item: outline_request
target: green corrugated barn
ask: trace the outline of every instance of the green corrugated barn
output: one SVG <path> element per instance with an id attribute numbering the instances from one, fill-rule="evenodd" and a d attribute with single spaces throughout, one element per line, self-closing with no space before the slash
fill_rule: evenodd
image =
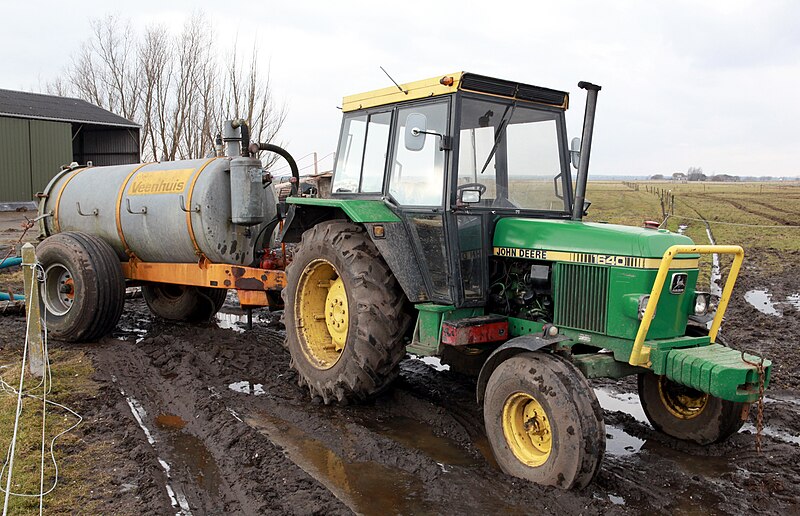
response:
<path id="1" fill-rule="evenodd" d="M 79 99 L 0 89 L 0 203 L 32 201 L 37 192 L 41 192 L 52 177 L 59 171 L 61 166 L 74 162 L 85 164 L 91 162 L 94 166 L 136 163 L 140 160 L 140 127 L 133 122 L 87 102 Z"/>

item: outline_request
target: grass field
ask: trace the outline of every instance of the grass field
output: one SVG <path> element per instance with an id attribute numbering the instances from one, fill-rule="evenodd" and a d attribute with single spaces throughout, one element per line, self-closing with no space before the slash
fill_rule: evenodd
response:
<path id="1" fill-rule="evenodd" d="M 101 509 L 93 500 L 103 493 L 113 492 L 115 488 L 109 485 L 108 479 L 96 474 L 107 466 L 96 463 L 114 455 L 110 449 L 114 443 L 83 443 L 79 431 L 73 430 L 60 437 L 55 446 L 56 459 L 58 464 L 58 486 L 55 492 L 44 497 L 44 513 L 95 513 Z M 23 401 L 22 413 L 19 426 L 12 480 L 12 491 L 16 493 L 34 494 L 39 492 L 40 486 L 42 427 L 42 403 L 40 399 L 25 397 Z M 52 386 L 48 399 L 74 407 L 82 400 L 94 398 L 98 392 L 98 386 L 91 378 L 93 370 L 90 360 L 83 353 L 75 351 L 52 350 L 49 357 L 57 366 L 53 369 Z M 50 489 L 55 479 L 55 472 L 49 450 L 52 437 L 76 424 L 76 417 L 57 407 L 48 406 L 45 433 L 46 444 L 44 490 Z M 8 450 L 13 430 L 17 401 L 16 394 L 0 391 L 0 450 Z M 15 388 L 18 386 L 21 356 L 20 352 L 0 349 L 0 377 Z M 39 511 L 39 497 L 14 497 L 10 498 L 9 514 L 33 514 Z M 38 379 L 26 374 L 25 391 L 41 396 Z M 8 470 L 4 470 L 1 485 L 5 489 Z M 5 496 L 0 492 L 0 501 Z"/>
<path id="2" fill-rule="evenodd" d="M 740 245 L 745 249 L 746 260 L 757 256 L 767 269 L 777 270 L 792 265 L 782 258 L 783 252 L 800 250 L 800 182 L 780 183 L 681 183 L 646 181 L 631 183 L 598 181 L 587 183 L 587 199 L 593 202 L 586 220 L 641 226 L 644 220 L 664 221 L 658 190 L 671 192 L 675 196 L 674 207 L 664 227 L 676 232 L 680 224 L 688 224 L 686 234 L 699 244 L 709 243 L 705 224 L 700 219 L 707 219 L 717 244 Z"/>

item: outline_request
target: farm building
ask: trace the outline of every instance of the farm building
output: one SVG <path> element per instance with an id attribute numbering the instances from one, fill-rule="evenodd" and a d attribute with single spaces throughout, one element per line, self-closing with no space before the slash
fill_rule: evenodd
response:
<path id="1" fill-rule="evenodd" d="M 61 165 L 77 162 L 83 164 L 90 162 L 97 166 L 133 163 L 139 162 L 140 127 L 133 122 L 87 102 L 79 99 L 0 89 L 0 202 L 30 201 L 60 169 Z"/>

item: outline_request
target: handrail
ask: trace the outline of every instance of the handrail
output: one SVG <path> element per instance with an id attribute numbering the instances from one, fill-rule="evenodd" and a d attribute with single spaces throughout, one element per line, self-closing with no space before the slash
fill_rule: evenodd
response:
<path id="1" fill-rule="evenodd" d="M 663 256 L 643 317 L 636 336 L 628 363 L 634 366 L 647 365 L 649 361 L 650 348 L 643 345 L 650 327 L 673 258 L 681 254 L 735 254 L 734 260 L 724 286 L 717 310 L 709 332 L 710 341 L 714 343 L 733 290 L 744 256 L 744 251 L 741 246 L 723 245 L 674 245 L 667 249 Z"/>

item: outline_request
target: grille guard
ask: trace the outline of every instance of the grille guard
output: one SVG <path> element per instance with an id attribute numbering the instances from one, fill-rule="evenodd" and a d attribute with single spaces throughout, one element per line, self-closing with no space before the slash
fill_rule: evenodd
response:
<path id="1" fill-rule="evenodd" d="M 709 332 L 710 343 L 714 343 L 722 321 L 744 258 L 744 252 L 741 246 L 711 245 L 674 245 L 667 249 L 663 256 L 658 272 L 651 291 L 649 301 L 638 330 L 631 352 L 628 363 L 634 366 L 650 366 L 650 347 L 644 345 L 660 296 L 664 287 L 671 263 L 676 256 L 684 254 L 734 254 L 734 260 L 724 286 L 717 310 Z"/>

